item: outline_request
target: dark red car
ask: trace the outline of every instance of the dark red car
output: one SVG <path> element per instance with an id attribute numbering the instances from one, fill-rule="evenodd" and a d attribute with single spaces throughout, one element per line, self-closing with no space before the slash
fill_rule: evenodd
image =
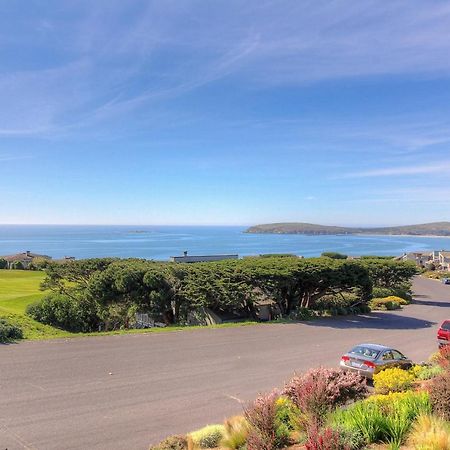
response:
<path id="1" fill-rule="evenodd" d="M 439 347 L 450 344 L 450 320 L 445 320 L 441 325 L 438 331 L 437 336 Z"/>

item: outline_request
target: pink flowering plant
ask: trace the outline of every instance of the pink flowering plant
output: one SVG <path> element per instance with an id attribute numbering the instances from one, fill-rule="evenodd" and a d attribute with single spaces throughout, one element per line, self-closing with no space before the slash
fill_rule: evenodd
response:
<path id="1" fill-rule="evenodd" d="M 344 405 L 348 402 L 363 398 L 367 395 L 367 387 L 365 379 L 354 373 L 346 372 L 334 369 L 320 368 L 313 369 L 302 375 L 294 376 L 285 386 L 282 394 L 290 398 L 303 414 L 304 426 L 308 422 L 323 423 L 328 413 L 338 407 Z"/>
<path id="2" fill-rule="evenodd" d="M 284 447 L 290 443 L 290 431 L 288 426 L 281 418 L 279 413 L 280 405 L 280 395 L 276 390 L 269 394 L 260 396 L 250 405 L 244 410 L 244 415 L 249 425 L 249 432 L 247 440 L 247 450 L 272 450 Z"/>

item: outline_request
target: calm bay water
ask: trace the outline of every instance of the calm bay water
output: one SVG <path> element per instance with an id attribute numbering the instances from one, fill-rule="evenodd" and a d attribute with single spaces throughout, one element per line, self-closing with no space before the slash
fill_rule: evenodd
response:
<path id="1" fill-rule="evenodd" d="M 410 251 L 450 249 L 450 238 L 391 236 L 321 236 L 244 234 L 245 227 L 151 226 L 24 226 L 0 225 L 0 255 L 12 254 L 28 250 L 57 258 L 65 256 L 73 256 L 80 258 L 113 256 L 118 257 L 133 257 L 166 260 L 171 256 L 180 255 L 185 250 L 194 255 L 229 253 L 236 253 L 241 256 L 265 253 L 292 253 L 305 256 L 318 256 L 324 251 L 336 251 L 351 255 L 375 254 L 380 255 L 398 255 Z"/>

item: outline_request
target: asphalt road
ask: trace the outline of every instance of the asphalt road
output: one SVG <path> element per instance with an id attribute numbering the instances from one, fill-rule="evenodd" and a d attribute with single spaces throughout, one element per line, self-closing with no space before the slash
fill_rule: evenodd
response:
<path id="1" fill-rule="evenodd" d="M 227 329 L 204 329 L 192 331 L 27 342 L 0 346 L 0 449 L 79 450 L 140 450 L 170 434 L 187 432 L 209 423 L 220 422 L 225 417 L 242 411 L 242 403 L 254 398 L 256 394 L 282 385 L 292 373 L 321 365 L 336 366 L 340 356 L 354 344 L 367 341 L 393 345 L 417 361 L 425 360 L 436 348 L 436 332 L 438 323 L 450 316 L 450 287 L 436 281 L 419 278 L 414 283 L 416 301 L 399 312 L 373 313 L 368 316 L 325 319 L 299 324 L 273 324 Z"/>

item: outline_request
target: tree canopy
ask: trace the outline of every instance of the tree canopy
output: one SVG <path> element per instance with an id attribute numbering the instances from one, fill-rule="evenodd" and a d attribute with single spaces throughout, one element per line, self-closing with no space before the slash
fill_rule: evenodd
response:
<path id="1" fill-rule="evenodd" d="M 75 311 L 77 305 L 86 312 L 90 328 L 113 321 L 127 326 L 135 312 L 142 312 L 167 323 L 185 323 L 191 313 L 207 308 L 219 313 L 237 312 L 248 317 L 255 317 L 258 304 L 263 301 L 274 302 L 284 317 L 302 308 L 315 308 L 321 297 L 349 293 L 360 303 L 365 303 L 371 298 L 372 286 L 391 287 L 407 282 L 417 271 L 412 264 L 395 261 L 378 259 L 353 260 L 325 257 L 307 259 L 284 255 L 268 257 L 190 264 L 166 263 L 135 259 L 91 259 L 47 264 L 45 268 L 46 274 L 42 287 L 50 290 L 58 296 L 47 302 L 46 307 L 51 308 L 62 298 L 70 299 L 66 305 L 66 310 Z M 32 308 L 37 318 L 39 306 Z M 92 320 L 94 310 L 98 321 Z"/>

